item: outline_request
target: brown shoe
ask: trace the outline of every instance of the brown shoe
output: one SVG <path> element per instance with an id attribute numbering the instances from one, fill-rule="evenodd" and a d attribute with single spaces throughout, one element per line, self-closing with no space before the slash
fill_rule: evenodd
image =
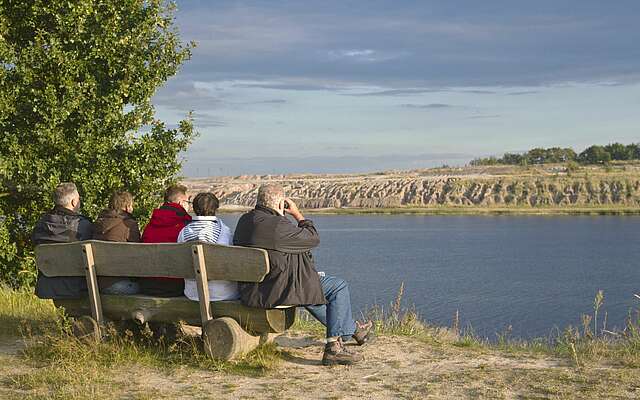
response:
<path id="1" fill-rule="evenodd" d="M 341 338 L 336 341 L 330 342 L 326 344 L 322 361 L 322 364 L 326 366 L 335 365 L 352 365 L 365 359 L 363 355 L 349 351 L 342 343 Z"/>
<path id="2" fill-rule="evenodd" d="M 365 344 L 374 342 L 376 338 L 372 321 L 367 322 L 362 324 L 356 321 L 356 331 L 352 336 L 359 346 L 361 346 Z"/>

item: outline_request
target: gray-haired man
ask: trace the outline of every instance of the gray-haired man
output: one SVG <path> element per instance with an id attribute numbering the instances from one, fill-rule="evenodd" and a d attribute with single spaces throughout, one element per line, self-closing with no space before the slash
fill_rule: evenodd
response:
<path id="1" fill-rule="evenodd" d="M 36 224 L 32 236 L 33 244 L 60 243 L 87 240 L 91 239 L 93 234 L 93 225 L 90 220 L 79 213 L 80 205 L 80 197 L 75 183 L 61 183 L 56 187 L 53 197 L 55 207 L 43 215 Z M 36 286 L 36 295 L 41 298 L 48 299 L 73 298 L 83 297 L 87 290 L 85 277 L 47 277 L 39 271 Z"/>
<path id="2" fill-rule="evenodd" d="M 312 222 L 304 217 L 294 202 L 285 198 L 284 189 L 279 185 L 271 184 L 260 187 L 255 209 L 243 215 L 238 222 L 234 236 L 234 245 L 262 248 L 268 250 L 270 270 L 261 283 L 240 283 L 239 288 L 242 301 L 248 306 L 262 308 L 271 308 L 283 305 L 296 306 L 305 306 L 312 315 L 327 327 L 327 342 L 322 361 L 324 365 L 343 364 L 352 364 L 362 360 L 362 355 L 349 351 L 343 344 L 343 340 L 355 339 L 360 346 L 371 338 L 372 323 L 360 324 L 353 321 L 348 283 L 342 279 L 329 276 L 318 276 L 310 250 L 319 245 L 318 233 Z M 284 214 L 290 214 L 298 223 L 292 223 Z"/>

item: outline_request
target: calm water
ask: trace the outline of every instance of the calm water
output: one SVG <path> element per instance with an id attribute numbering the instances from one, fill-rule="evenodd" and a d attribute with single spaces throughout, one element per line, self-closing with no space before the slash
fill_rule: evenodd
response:
<path id="1" fill-rule="evenodd" d="M 640 292 L 640 217 L 599 216 L 595 217 L 433 216 L 311 216 L 320 232 L 321 246 L 314 252 L 318 269 L 347 279 L 351 284 L 353 308 L 356 312 L 373 304 L 386 305 L 393 301 L 401 284 L 405 286 L 404 305 L 415 305 L 422 318 L 437 324 L 450 326 L 457 309 L 460 314 L 461 326 L 472 326 L 476 333 L 494 340 L 497 333 L 511 325 L 513 336 L 528 337 L 549 335 L 557 327 L 580 324 L 580 314 L 592 312 L 594 294 L 600 289 L 604 291 L 605 299 L 601 314 L 607 311 L 608 327 L 622 325 L 629 310 L 640 308 L 640 301 L 633 295 Z M 226 223 L 233 229 L 240 215 L 222 215 Z"/>

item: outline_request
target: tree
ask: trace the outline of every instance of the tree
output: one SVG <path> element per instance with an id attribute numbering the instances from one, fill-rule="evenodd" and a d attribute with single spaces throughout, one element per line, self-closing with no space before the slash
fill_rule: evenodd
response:
<path id="1" fill-rule="evenodd" d="M 78 185 L 83 201 L 83 212 L 94 218 L 114 189 L 124 188 L 134 193 L 138 215 L 145 217 L 157 203 L 162 187 L 175 180 L 181 166 L 180 153 L 185 150 L 194 137 L 190 115 L 173 130 L 154 118 L 154 109 L 150 100 L 158 87 L 177 72 L 180 65 L 190 57 L 193 44 L 182 45 L 174 25 L 174 6 L 159 0 L 135 0 L 112 2 L 93 0 L 73 1 L 51 0 L 0 0 L 0 157 L 0 255 L 0 279 L 15 286 L 29 284 L 35 275 L 29 236 L 33 225 L 44 211 L 52 206 L 51 192 L 60 181 L 73 181 Z"/>
<path id="2" fill-rule="evenodd" d="M 631 159 L 634 160 L 639 160 L 640 158 L 640 143 L 636 143 L 636 144 L 633 143 L 626 146 L 628 150 L 631 155 Z"/>
<path id="3" fill-rule="evenodd" d="M 593 145 L 583 151 L 578 157 L 579 161 L 584 164 L 599 164 L 609 162 L 611 159 L 611 154 L 607 152 L 603 146 Z"/>
<path id="4" fill-rule="evenodd" d="M 529 150 L 526 155 L 527 160 L 529 164 L 541 164 L 545 162 L 546 156 L 547 151 L 545 149 L 541 148 L 535 148 L 530 150 Z"/>
<path id="5" fill-rule="evenodd" d="M 629 160 L 633 158 L 633 150 L 627 146 L 620 143 L 613 143 L 605 146 L 605 150 L 611 155 L 611 160 Z"/>
<path id="6" fill-rule="evenodd" d="M 519 154 L 511 153 L 505 153 L 500 161 L 502 163 L 510 165 L 518 165 L 522 162 L 523 158 L 523 156 Z"/>

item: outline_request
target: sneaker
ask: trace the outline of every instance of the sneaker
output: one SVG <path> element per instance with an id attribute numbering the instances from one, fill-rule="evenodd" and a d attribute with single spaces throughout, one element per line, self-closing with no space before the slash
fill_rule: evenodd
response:
<path id="1" fill-rule="evenodd" d="M 362 324 L 356 321 L 356 331 L 352 336 L 359 346 L 361 346 L 367 343 L 372 343 L 376 338 L 372 321 L 368 321 L 367 323 Z"/>
<path id="2" fill-rule="evenodd" d="M 364 360 L 364 357 L 360 354 L 349 351 L 342 343 L 340 338 L 339 340 L 327 343 L 325 346 L 322 364 L 326 366 L 335 365 L 351 365 Z"/>

